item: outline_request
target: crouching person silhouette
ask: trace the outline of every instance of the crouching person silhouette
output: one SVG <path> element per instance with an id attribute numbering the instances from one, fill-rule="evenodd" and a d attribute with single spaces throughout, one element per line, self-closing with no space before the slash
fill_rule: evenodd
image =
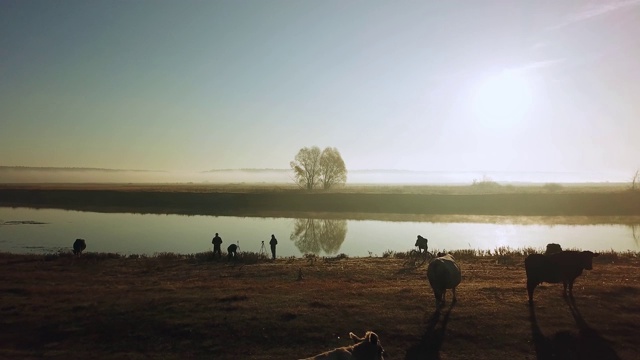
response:
<path id="1" fill-rule="evenodd" d="M 228 254 L 227 257 L 228 260 L 234 260 L 234 262 L 237 258 L 237 248 L 238 248 L 236 244 L 232 244 L 228 246 L 227 251 Z"/>

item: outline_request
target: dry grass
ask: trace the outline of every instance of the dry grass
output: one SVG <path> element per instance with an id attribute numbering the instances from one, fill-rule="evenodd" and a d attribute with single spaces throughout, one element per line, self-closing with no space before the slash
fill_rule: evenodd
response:
<path id="1" fill-rule="evenodd" d="M 120 359 L 124 358 L 193 359 L 294 359 L 312 355 L 348 343 L 348 332 L 377 331 L 390 359 L 548 359 L 554 353 L 566 356 L 573 350 L 588 351 L 575 358 L 634 359 L 640 358 L 640 261 L 637 254 L 618 254 L 595 258 L 594 270 L 576 280 L 574 305 L 561 298 L 561 285 L 542 285 L 536 291 L 534 313 L 527 307 L 523 256 L 514 251 L 496 250 L 494 254 L 458 253 L 464 279 L 458 289 L 458 302 L 435 315 L 433 296 L 426 282 L 425 267 L 406 267 L 402 256 L 390 253 L 383 257 L 357 258 L 338 257 L 327 259 L 312 257 L 279 259 L 275 261 L 257 259 L 252 263 L 232 263 L 211 260 L 206 253 L 193 255 L 161 254 L 151 257 L 87 254 L 79 258 L 63 254 L 47 256 L 0 254 L 0 358 Z"/>

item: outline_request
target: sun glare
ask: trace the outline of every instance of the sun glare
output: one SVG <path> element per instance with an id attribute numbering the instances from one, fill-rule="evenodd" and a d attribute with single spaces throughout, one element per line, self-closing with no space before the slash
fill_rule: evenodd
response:
<path id="1" fill-rule="evenodd" d="M 519 71 L 505 70 L 497 74 L 487 77 L 476 90 L 474 98 L 473 109 L 475 116 L 486 125 L 498 126 L 521 121 L 530 110 L 531 102 L 531 90 L 529 82 L 525 74 Z"/>

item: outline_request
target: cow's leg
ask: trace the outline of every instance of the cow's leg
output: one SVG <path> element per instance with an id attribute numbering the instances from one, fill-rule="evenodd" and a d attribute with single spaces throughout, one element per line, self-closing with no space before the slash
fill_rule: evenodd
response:
<path id="1" fill-rule="evenodd" d="M 569 295 L 572 299 L 573 297 L 573 295 L 572 291 L 574 282 L 573 280 L 569 282 Z"/>
<path id="2" fill-rule="evenodd" d="M 433 289 L 435 300 L 435 305 L 436 309 L 439 309 L 442 298 L 442 294 L 436 289 Z"/>
<path id="3" fill-rule="evenodd" d="M 528 282 L 527 280 L 527 289 L 529 301 L 530 304 L 533 303 L 533 295 L 534 291 L 538 284 L 537 282 L 529 280 Z"/>
<path id="4" fill-rule="evenodd" d="M 563 281 L 563 297 L 566 297 L 567 295 L 567 289 L 568 285 L 567 281 Z"/>
<path id="5" fill-rule="evenodd" d="M 454 288 L 456 287 L 452 288 L 453 299 L 452 300 L 452 304 L 456 302 L 457 301 L 456 296 L 456 288 Z"/>

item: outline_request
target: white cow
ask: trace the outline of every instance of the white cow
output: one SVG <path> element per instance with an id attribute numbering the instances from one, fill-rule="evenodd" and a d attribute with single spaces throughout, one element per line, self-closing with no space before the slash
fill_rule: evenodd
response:
<path id="1" fill-rule="evenodd" d="M 430 262 L 427 269 L 427 278 L 433 290 L 437 309 L 439 309 L 445 302 L 446 289 L 451 289 L 453 294 L 453 301 L 456 302 L 456 288 L 461 281 L 461 272 L 459 267 L 451 254 L 438 254 L 439 256 Z"/>

